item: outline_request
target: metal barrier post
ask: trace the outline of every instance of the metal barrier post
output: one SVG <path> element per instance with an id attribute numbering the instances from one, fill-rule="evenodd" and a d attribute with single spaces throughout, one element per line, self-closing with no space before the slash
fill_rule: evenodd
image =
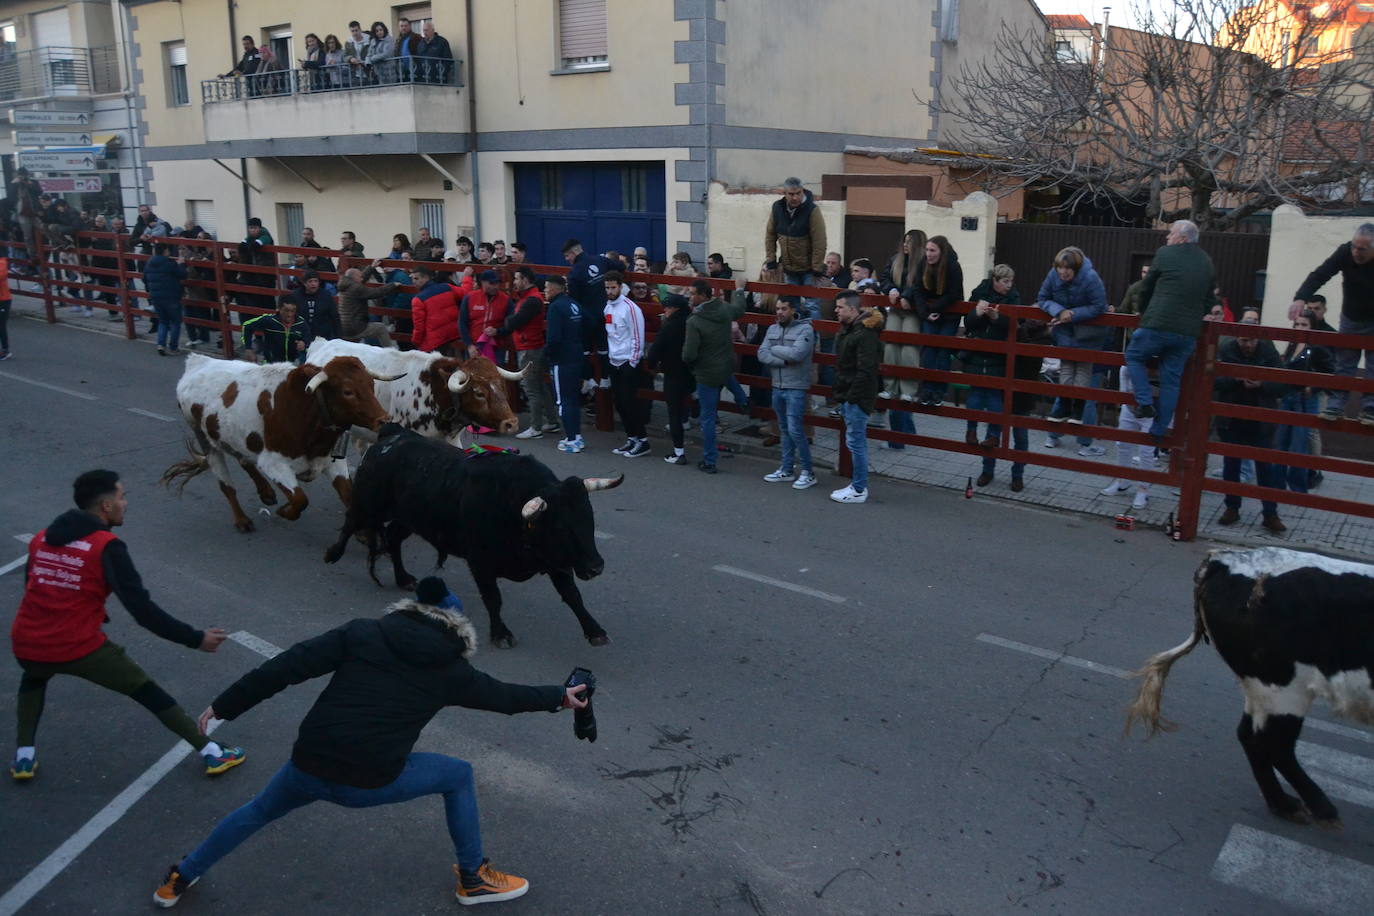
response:
<path id="1" fill-rule="evenodd" d="M 1207 445 L 1212 419 L 1211 407 L 1213 392 L 1218 334 L 1214 323 L 1206 322 L 1200 340 L 1201 346 L 1190 362 L 1181 386 L 1180 405 L 1186 408 L 1182 426 L 1183 434 L 1180 440 L 1178 464 L 1182 475 L 1177 521 L 1183 540 L 1194 540 L 1199 522 L 1201 497 L 1207 469 Z"/>
<path id="2" fill-rule="evenodd" d="M 36 228 L 32 232 L 33 241 L 32 252 L 32 264 L 37 268 L 44 307 L 46 321 L 52 325 L 57 321 L 52 289 L 49 279 L 49 271 L 45 249 L 45 234 Z"/>

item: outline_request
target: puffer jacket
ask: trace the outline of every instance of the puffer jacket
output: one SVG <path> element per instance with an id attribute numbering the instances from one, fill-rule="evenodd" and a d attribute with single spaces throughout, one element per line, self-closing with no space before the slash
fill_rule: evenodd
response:
<path id="1" fill-rule="evenodd" d="M 772 205 L 765 235 L 765 260 L 772 259 L 776 250 L 779 266 L 786 272 L 812 272 L 819 274 L 823 269 L 826 250 L 826 230 L 823 216 L 815 202 L 813 194 L 808 190 L 802 203 L 794 212 L 789 213 L 785 198 L 780 198 Z"/>
<path id="2" fill-rule="evenodd" d="M 1061 280 L 1055 268 L 1050 269 L 1038 293 L 1036 305 L 1052 317 L 1067 309 L 1072 311 L 1071 323 L 1051 326 L 1055 345 L 1088 349 L 1102 349 L 1111 337 L 1113 328 L 1105 326 L 1093 326 L 1081 324 L 1107 313 L 1106 288 L 1089 259 L 1085 258 L 1083 266 L 1068 283 Z"/>
<path id="3" fill-rule="evenodd" d="M 737 290 L 732 296 L 732 301 L 728 306 L 720 298 L 714 298 L 698 306 L 687 320 L 685 340 L 682 352 L 682 360 L 700 384 L 715 387 L 724 386 L 733 372 L 734 356 L 731 323 L 745 313 L 746 293 Z"/>
<path id="4" fill-rule="evenodd" d="M 143 278 L 150 300 L 160 303 L 175 303 L 181 300 L 183 292 L 182 281 L 187 279 L 188 274 L 186 266 L 177 263 L 165 255 L 158 254 L 149 259 L 145 265 Z"/>
<path id="5" fill-rule="evenodd" d="M 878 371 L 882 346 L 878 336 L 885 322 L 882 312 L 876 308 L 861 311 L 856 320 L 848 325 L 843 325 L 836 340 L 836 371 L 833 389 L 835 400 L 858 405 L 866 414 L 873 414 L 880 385 Z"/>
<path id="6" fill-rule="evenodd" d="M 815 337 L 809 318 L 797 314 L 786 326 L 777 321 L 768 327 L 757 354 L 758 361 L 769 369 L 769 375 L 774 389 L 809 389 L 812 379 L 813 354 Z"/>

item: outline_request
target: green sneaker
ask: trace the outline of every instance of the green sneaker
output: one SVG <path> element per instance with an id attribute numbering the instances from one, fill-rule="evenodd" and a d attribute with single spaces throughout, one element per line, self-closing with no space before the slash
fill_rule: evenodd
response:
<path id="1" fill-rule="evenodd" d="M 221 774 L 228 770 L 241 764 L 245 758 L 245 752 L 240 748 L 222 748 L 221 756 L 204 756 L 206 776 L 213 776 Z"/>
<path id="2" fill-rule="evenodd" d="M 30 780 L 34 777 L 36 769 L 36 760 L 33 758 L 16 758 L 12 764 L 9 771 L 12 778 L 16 781 L 26 781 Z"/>

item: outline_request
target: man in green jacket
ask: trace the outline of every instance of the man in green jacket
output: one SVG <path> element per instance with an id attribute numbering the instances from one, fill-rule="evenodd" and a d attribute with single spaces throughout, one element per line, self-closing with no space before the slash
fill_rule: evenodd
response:
<path id="1" fill-rule="evenodd" d="M 1158 249 L 1139 290 L 1138 298 L 1141 320 L 1124 354 L 1137 406 L 1134 412 L 1142 419 L 1153 418 L 1150 434 L 1161 438 L 1167 430 L 1178 401 L 1183 370 L 1196 345 L 1206 315 L 1215 301 L 1215 269 L 1210 257 L 1198 246 L 1199 228 L 1190 220 L 1178 220 L 1171 225 L 1165 245 Z M 1159 378 L 1160 390 L 1158 408 L 1154 405 L 1146 362 L 1157 356 L 1159 360 Z"/>
<path id="2" fill-rule="evenodd" d="M 840 405 L 845 425 L 845 442 L 852 455 L 853 474 L 850 485 L 829 494 L 832 500 L 842 503 L 864 503 L 868 497 L 868 462 L 866 432 L 869 416 L 875 410 L 879 387 L 878 367 L 880 362 L 881 345 L 878 334 L 884 323 L 883 314 L 875 309 L 861 310 L 859 293 L 853 290 L 839 292 L 835 300 L 836 316 L 842 327 L 836 339 L 836 371 L 833 393 Z"/>
<path id="3" fill-rule="evenodd" d="M 701 410 L 700 423 L 703 436 L 703 458 L 697 465 L 699 470 L 711 474 L 716 473 L 718 456 L 716 441 L 717 418 L 720 390 L 729 380 L 733 370 L 732 322 L 742 316 L 745 310 L 745 280 L 739 279 L 730 306 L 715 296 L 711 285 L 702 279 L 692 283 L 690 299 L 693 310 L 687 321 L 681 360 L 696 378 L 696 391 Z"/>

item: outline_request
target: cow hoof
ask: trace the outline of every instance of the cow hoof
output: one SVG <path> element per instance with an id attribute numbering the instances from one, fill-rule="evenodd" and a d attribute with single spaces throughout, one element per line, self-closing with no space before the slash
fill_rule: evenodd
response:
<path id="1" fill-rule="evenodd" d="M 492 636 L 492 645 L 498 649 L 512 649 L 517 645 L 517 641 L 513 635 L 508 633 L 503 636 Z"/>
<path id="2" fill-rule="evenodd" d="M 1318 827 L 1329 832 L 1338 833 L 1343 832 L 1343 823 L 1338 815 L 1330 818 L 1314 818 L 1313 823 Z"/>
<path id="3" fill-rule="evenodd" d="M 597 635 L 588 637 L 589 645 L 598 647 L 609 644 L 611 640 L 606 634 Z"/>
<path id="4" fill-rule="evenodd" d="M 287 506 L 279 508 L 275 513 L 283 519 L 290 521 L 296 521 L 300 518 L 301 510 L 293 506 Z"/>
<path id="5" fill-rule="evenodd" d="M 397 577 L 396 582 L 397 587 L 403 590 L 413 592 L 416 588 L 419 582 L 413 577 L 408 576 L 406 577 Z"/>
<path id="6" fill-rule="evenodd" d="M 250 519 L 245 518 L 235 521 L 235 528 L 241 533 L 250 533 L 254 531 L 255 527 L 253 523 Z"/>
<path id="7" fill-rule="evenodd" d="M 1312 818 L 1304 806 L 1296 799 L 1289 799 L 1294 804 L 1281 807 L 1270 807 L 1271 812 L 1276 816 L 1297 825 L 1307 825 L 1312 823 Z"/>
<path id="8" fill-rule="evenodd" d="M 324 552 L 324 562 L 328 564 L 334 564 L 342 557 L 343 549 L 337 546 L 332 546 Z"/>

